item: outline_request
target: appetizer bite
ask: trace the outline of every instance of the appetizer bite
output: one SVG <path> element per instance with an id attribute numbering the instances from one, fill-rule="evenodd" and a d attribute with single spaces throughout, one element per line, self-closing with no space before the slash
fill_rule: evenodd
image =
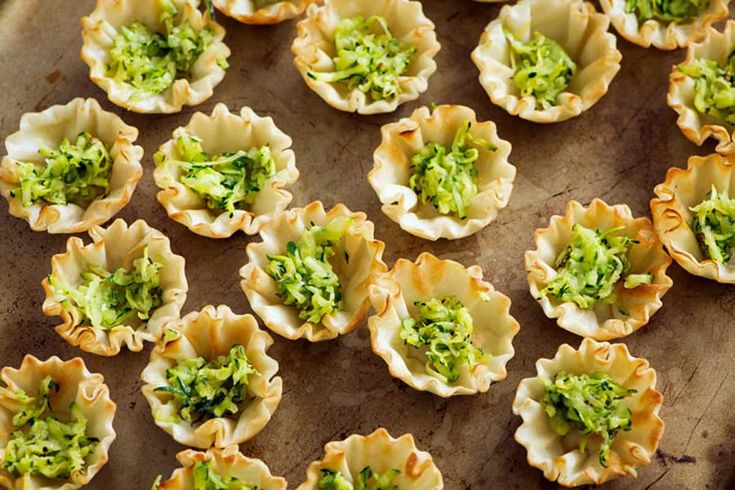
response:
<path id="1" fill-rule="evenodd" d="M 277 375 L 278 363 L 266 354 L 273 342 L 272 338 L 258 327 L 258 323 L 252 315 L 236 315 L 226 306 L 214 307 L 210 305 L 197 312 L 190 313 L 177 322 L 169 323 L 162 338 L 151 353 L 150 361 L 141 374 L 144 384 L 142 391 L 150 406 L 156 424 L 181 444 L 204 449 L 212 447 L 221 448 L 247 441 L 259 433 L 266 425 L 280 402 L 282 391 L 282 380 Z"/>
<path id="2" fill-rule="evenodd" d="M 368 436 L 352 435 L 342 441 L 333 441 L 325 444 L 323 460 L 310 463 L 307 472 L 307 479 L 296 490 L 367 490 L 390 489 L 439 490 L 444 488 L 442 477 L 430 454 L 417 449 L 412 434 L 406 434 L 394 440 L 384 428 L 380 428 Z"/>
<path id="3" fill-rule="evenodd" d="M 611 206 L 599 199 L 594 199 L 587 208 L 575 201 L 569 201 L 564 216 L 552 216 L 549 227 L 535 231 L 536 249 L 525 253 L 525 263 L 531 295 L 536 298 L 549 318 L 556 318 L 560 327 L 581 336 L 601 341 L 627 336 L 643 326 L 662 305 L 661 298 L 674 283 L 665 273 L 671 262 L 648 217 L 633 218 L 631 211 L 626 205 Z"/>
<path id="4" fill-rule="evenodd" d="M 290 209 L 265 224 L 259 232 L 264 241 L 247 245 L 248 262 L 240 271 L 242 288 L 253 310 L 270 330 L 288 339 L 305 338 L 313 342 L 332 339 L 350 332 L 364 321 L 370 307 L 368 289 L 378 274 L 388 269 L 382 259 L 384 243 L 373 238 L 373 225 L 362 212 L 353 213 L 345 205 L 338 204 L 327 212 L 320 201 L 315 201 L 303 208 Z"/>
<path id="5" fill-rule="evenodd" d="M 226 15 L 244 24 L 254 24 L 258 25 L 267 24 L 275 24 L 301 15 L 309 4 L 321 2 L 319 0 L 212 0 L 212 4 L 220 11 Z"/>
<path id="6" fill-rule="evenodd" d="M 117 406 L 111 400 L 102 375 L 89 372 L 81 358 L 64 361 L 54 356 L 45 361 L 26 354 L 19 369 L 4 367 L 0 372 L 0 486 L 9 489 L 38 490 L 73 490 L 88 484 L 108 460 L 108 451 L 116 436 L 112 425 Z"/>
<path id="7" fill-rule="evenodd" d="M 153 174 L 156 185 L 163 190 L 156 196 L 171 218 L 198 234 L 212 238 L 225 238 L 240 230 L 251 235 L 257 233 L 264 222 L 283 211 L 293 196 L 282 188 L 292 185 L 298 179 L 299 173 L 296 167 L 291 138 L 278 129 L 270 117 L 260 117 L 247 107 L 242 108 L 239 116 L 231 113 L 224 104 L 217 104 L 210 116 L 198 112 L 193 115 L 188 125 L 174 130 L 173 139 L 166 142 L 154 156 L 156 168 Z"/>
<path id="8" fill-rule="evenodd" d="M 98 0 L 95 10 L 87 17 L 82 18 L 83 45 L 80 58 L 90 67 L 89 78 L 106 92 L 111 102 L 128 110 L 143 113 L 172 113 L 181 111 L 184 105 L 198 105 L 212 96 L 214 88 L 224 77 L 230 50 L 223 42 L 226 30 L 212 19 L 210 12 L 201 13 L 199 0 Z"/>
<path id="9" fill-rule="evenodd" d="M 598 343 L 588 338 L 583 340 L 578 351 L 566 344 L 561 346 L 553 359 L 541 359 L 536 363 L 537 377 L 523 379 L 519 384 L 513 404 L 513 413 L 522 417 L 523 422 L 515 432 L 515 440 L 526 448 L 528 464 L 542 470 L 546 478 L 563 486 L 600 485 L 616 477 L 637 476 L 636 468 L 649 464 L 656 451 L 664 430 L 664 423 L 658 414 L 663 402 L 663 395 L 655 390 L 656 374 L 645 359 L 633 358 L 624 344 Z"/>
<path id="10" fill-rule="evenodd" d="M 512 340 L 519 330 L 519 324 L 510 314 L 510 299 L 482 280 L 482 270 L 477 265 L 466 268 L 457 262 L 439 259 L 428 253 L 422 253 L 415 262 L 399 258 L 390 272 L 382 275 L 370 289 L 370 298 L 376 314 L 369 319 L 372 350 L 386 361 L 392 375 L 418 390 L 429 391 L 443 397 L 474 394 L 488 391 L 490 384 L 506 378 L 506 364 L 514 355 Z"/>
<path id="11" fill-rule="evenodd" d="M 472 57 L 480 72 L 480 82 L 494 103 L 506 110 L 509 114 L 540 123 L 553 123 L 576 117 L 596 103 L 607 91 L 610 83 L 619 70 L 622 55 L 616 48 L 616 37 L 608 31 L 609 17 L 597 12 L 591 3 L 578 0 L 520 0 L 517 4 L 504 6 L 497 18 L 488 24 Z"/>
<path id="12" fill-rule="evenodd" d="M 628 41 L 647 48 L 652 45 L 660 50 L 671 50 L 687 46 L 703 38 L 707 29 L 710 25 L 727 17 L 729 0 L 599 0 L 603 11 L 609 16 L 614 27 Z"/>
<path id="13" fill-rule="evenodd" d="M 508 161 L 512 144 L 499 138 L 493 122 L 477 122 L 475 112 L 466 106 L 442 105 L 431 110 L 422 106 L 409 117 L 381 127 L 382 140 L 374 155 L 374 167 L 368 175 L 368 180 L 380 199 L 384 213 L 412 235 L 431 240 L 442 238 L 455 239 L 469 236 L 487 226 L 508 203 L 516 170 Z"/>
<path id="14" fill-rule="evenodd" d="M 184 272 L 185 260 L 172 252 L 168 238 L 141 219 L 129 226 L 119 218 L 107 228 L 95 227 L 88 231 L 93 243 L 85 245 L 79 237 L 68 238 L 66 252 L 52 256 L 50 274 L 41 282 L 46 296 L 43 306 L 44 315 L 61 317 L 62 323 L 55 327 L 56 332 L 71 345 L 80 347 L 84 351 L 104 356 L 116 356 L 123 345 L 135 353 L 143 349 L 143 341 L 157 341 L 167 323 L 178 319 L 188 291 L 188 284 Z"/>
<path id="15" fill-rule="evenodd" d="M 7 137 L 5 143 L 7 154 L 0 163 L 0 192 L 8 202 L 10 214 L 26 220 L 34 231 L 47 231 L 51 233 L 78 233 L 108 221 L 129 202 L 143 172 L 140 162 L 143 156 L 143 148 L 134 144 L 138 136 L 138 129 L 127 125 L 117 115 L 103 110 L 95 99 L 77 98 L 65 105 L 54 105 L 41 112 L 24 114 L 21 118 L 19 131 Z"/>
<path id="16" fill-rule="evenodd" d="M 428 87 L 428 79 L 436 70 L 435 56 L 441 48 L 436 38 L 435 25 L 423 14 L 421 2 L 402 0 L 327 0 L 323 6 L 309 5 L 305 19 L 299 22 L 297 36 L 292 45 L 292 51 L 295 56 L 294 63 L 309 87 L 333 107 L 343 111 L 370 114 L 392 112 L 402 103 L 418 98 Z"/>

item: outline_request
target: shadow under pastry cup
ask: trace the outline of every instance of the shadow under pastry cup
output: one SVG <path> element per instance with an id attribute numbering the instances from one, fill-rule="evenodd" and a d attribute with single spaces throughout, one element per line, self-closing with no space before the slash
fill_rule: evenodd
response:
<path id="1" fill-rule="evenodd" d="M 413 436 L 409 433 L 394 439 L 383 427 L 366 436 L 352 435 L 342 441 L 333 441 L 325 444 L 323 460 L 311 462 L 307 470 L 307 479 L 296 490 L 316 490 L 320 488 L 319 481 L 323 475 L 322 470 L 328 470 L 341 473 L 343 477 L 352 483 L 356 482 L 361 471 L 368 466 L 374 473 L 382 475 L 394 469 L 399 471 L 391 483 L 399 488 L 415 490 L 439 490 L 444 488 L 442 476 L 429 453 L 417 449 Z"/>
<path id="2" fill-rule="evenodd" d="M 184 106 L 193 106 L 201 103 L 212 97 L 214 89 L 224 77 L 230 50 L 224 43 L 225 29 L 211 18 L 209 14 L 199 11 L 199 0 L 142 1 L 138 0 L 97 0 L 96 6 L 91 15 L 81 18 L 83 44 L 80 57 L 89 67 L 89 78 L 98 86 L 107 93 L 109 100 L 116 105 L 136 113 L 179 113 Z M 177 8 L 173 23 L 175 27 L 187 23 L 196 33 L 208 29 L 211 33 L 211 41 L 192 64 L 186 77 L 180 77 L 178 72 L 171 85 L 159 93 L 148 92 L 136 88 L 126 81 L 116 79 L 110 76 L 109 69 L 115 38 L 122 33 L 126 27 L 135 22 L 139 22 L 158 33 L 164 32 L 165 7 L 169 3 Z"/>
<path id="3" fill-rule="evenodd" d="M 51 274 L 41 282 L 46 296 L 43 305 L 44 315 L 61 317 L 62 323 L 55 327 L 56 332 L 71 345 L 80 347 L 83 351 L 105 356 L 116 356 L 124 345 L 132 352 L 142 351 L 144 341 L 156 341 L 162 334 L 164 326 L 169 322 L 178 320 L 188 291 L 188 285 L 185 275 L 185 259 L 172 252 L 168 238 L 141 219 L 129 226 L 121 219 L 117 219 L 107 228 L 95 227 L 88 231 L 93 242 L 86 245 L 79 237 L 70 237 L 67 242 L 67 252 L 53 256 L 51 260 Z M 161 303 L 151 311 L 148 319 L 144 320 L 135 315 L 130 316 L 123 324 L 113 326 L 108 329 L 95 327 L 81 306 L 64 289 L 78 289 L 83 283 L 82 275 L 97 267 L 110 274 L 121 268 L 131 271 L 134 261 L 143 257 L 147 249 L 149 259 L 161 264 L 159 274 Z"/>
<path id="4" fill-rule="evenodd" d="M 395 111 L 399 105 L 418 98 L 428 87 L 428 78 L 438 69 L 434 58 L 440 49 L 433 22 L 424 15 L 421 2 L 406 0 L 330 0 L 321 6 L 313 4 L 308 7 L 306 17 L 297 24 L 297 35 L 291 47 L 295 65 L 309 87 L 331 106 L 339 110 L 364 114 L 385 113 Z M 398 94 L 390 99 L 374 100 L 356 87 L 351 90 L 345 81 L 333 82 L 321 81 L 310 75 L 336 71 L 333 59 L 336 54 L 334 39 L 335 31 L 341 20 L 361 16 L 366 19 L 372 16 L 384 17 L 392 35 L 402 43 L 415 49 L 406 70 L 398 79 Z"/>
<path id="5" fill-rule="evenodd" d="M 538 301 L 547 317 L 555 319 L 560 327 L 575 334 L 600 341 L 615 339 L 629 335 L 648 323 L 651 317 L 662 305 L 661 298 L 674 283 L 665 273 L 671 262 L 650 220 L 644 217 L 634 218 L 629 207 L 625 205 L 610 206 L 596 197 L 587 208 L 575 201 L 569 201 L 564 216 L 552 216 L 548 228 L 537 229 L 535 233 L 536 249 L 525 252 L 525 266 L 531 295 Z M 630 269 L 623 274 L 650 274 L 650 282 L 640 284 L 632 288 L 624 287 L 625 278 L 622 274 L 614 287 L 610 303 L 603 298 L 590 308 L 583 308 L 574 301 L 562 301 L 551 292 L 541 294 L 558 274 L 557 258 L 566 250 L 574 234 L 574 224 L 603 232 L 610 229 L 621 228 L 613 235 L 630 237 L 635 240 L 626 254 Z"/>
<path id="6" fill-rule="evenodd" d="M 685 47 L 703 38 L 708 27 L 712 24 L 726 18 L 729 14 L 728 8 L 729 0 L 711 0 L 708 6 L 694 18 L 682 23 L 661 21 L 654 18 L 641 22 L 635 12 L 626 12 L 627 0 L 600 0 L 600 4 L 603 10 L 609 17 L 612 24 L 621 36 L 630 42 L 646 48 L 651 46 L 663 50 L 672 50 Z"/>
<path id="7" fill-rule="evenodd" d="M 658 414 L 663 402 L 663 395 L 655 390 L 656 373 L 645 359 L 633 358 L 624 344 L 599 343 L 586 337 L 577 350 L 566 344 L 561 345 L 553 359 L 539 359 L 536 364 L 537 376 L 520 380 L 513 403 L 513 413 L 522 417 L 523 421 L 516 431 L 514 437 L 516 441 L 526 448 L 528 464 L 542 470 L 546 478 L 566 487 L 595 484 L 600 485 L 612 479 L 636 474 L 636 468 L 649 464 L 656 451 L 664 430 L 664 423 Z M 560 436 L 552 427 L 544 405 L 545 385 L 558 374 L 591 375 L 598 373 L 604 374 L 626 389 L 637 390 L 623 400 L 631 412 L 630 416 L 631 424 L 630 430 L 621 430 L 616 433 L 607 460 L 607 468 L 600 464 L 598 454 L 601 438 L 596 435 L 590 435 L 585 453 L 580 450 L 580 436 L 578 429 L 574 429 L 565 436 Z"/>
<path id="8" fill-rule="evenodd" d="M 387 267 L 382 259 L 384 243 L 374 238 L 374 226 L 363 212 L 352 212 L 342 204 L 337 204 L 327 212 L 320 201 L 314 201 L 305 207 L 287 210 L 264 225 L 260 231 L 261 242 L 248 244 L 247 249 L 248 263 L 240 269 L 242 288 L 253 310 L 270 330 L 288 339 L 305 338 L 312 342 L 329 340 L 348 333 L 360 326 L 367 316 L 370 306 L 368 289 L 379 273 L 387 271 Z M 279 294 L 278 283 L 266 272 L 269 262 L 269 256 L 285 254 L 288 242 L 297 242 L 310 226 L 324 227 L 336 219 L 346 217 L 352 221 L 336 245 L 336 253 L 328 260 L 339 280 L 342 306 L 323 317 L 320 323 L 316 324 L 300 319 L 298 307 L 285 305 L 284 300 Z"/>
<path id="9" fill-rule="evenodd" d="M 89 372 L 83 360 L 77 357 L 65 362 L 55 356 L 43 361 L 26 354 L 19 368 L 4 367 L 0 372 L 0 434 L 0 463 L 5 462 L 7 445 L 15 430 L 12 418 L 26 406 L 12 396 L 20 390 L 30 397 L 38 396 L 43 381 L 49 376 L 58 387 L 49 391 L 48 398 L 53 415 L 65 423 L 72 418 L 71 407 L 73 403 L 86 421 L 84 435 L 98 440 L 93 450 L 84 459 L 84 466 L 80 472 L 74 472 L 66 479 L 54 479 L 39 475 L 16 476 L 8 473 L 4 465 L 0 464 L 0 486 L 11 489 L 40 490 L 73 490 L 88 484 L 109 459 L 108 451 L 116 436 L 113 426 L 113 421 L 116 411 L 116 404 L 110 399 L 109 390 L 102 375 Z"/>
<path id="10" fill-rule="evenodd" d="M 591 3 L 578 0 L 520 0 L 517 4 L 503 6 L 498 17 L 487 25 L 478 45 L 472 53 L 472 60 L 480 71 L 479 80 L 492 102 L 506 110 L 509 114 L 538 123 L 551 123 L 563 121 L 578 116 L 592 106 L 607 93 L 609 85 L 620 69 L 621 53 L 616 49 L 616 37 L 608 31 L 609 21 L 608 17 L 596 11 Z M 505 34 L 506 30 L 521 42 L 529 42 L 537 32 L 560 44 L 576 65 L 576 72 L 567 87 L 557 97 L 554 105 L 546 109 L 538 107 L 536 98 L 532 95 L 523 96 L 514 79 L 515 71 L 512 64 L 513 51 Z"/>
<path id="11" fill-rule="evenodd" d="M 64 105 L 54 105 L 41 112 L 24 114 L 21 118 L 19 131 L 7 137 L 5 143 L 7 154 L 0 163 L 0 192 L 8 202 L 10 214 L 26 220 L 34 231 L 46 231 L 53 234 L 82 232 L 109 220 L 129 202 L 143 172 L 140 162 L 143 156 L 143 148 L 134 144 L 138 136 L 138 130 L 124 123 L 117 115 L 103 110 L 95 99 L 76 98 Z M 22 185 L 19 163 L 31 163 L 38 166 L 45 166 L 44 158 L 38 150 L 57 150 L 64 139 L 74 142 L 84 131 L 100 140 L 109 154 L 111 163 L 108 179 L 109 185 L 104 194 L 88 203 L 52 204 L 41 199 L 26 207 L 20 194 L 14 191 Z"/>
<path id="12" fill-rule="evenodd" d="M 488 391 L 491 383 L 506 379 L 506 364 L 514 355 L 512 340 L 519 330 L 519 324 L 509 313 L 511 302 L 508 297 L 494 290 L 493 286 L 482 279 L 482 270 L 478 265 L 465 268 L 462 264 L 449 260 L 441 260 L 427 252 L 420 254 L 415 263 L 405 259 L 398 259 L 390 272 L 381 275 L 370 289 L 370 297 L 376 314 L 369 319 L 372 350 L 386 362 L 391 374 L 417 390 L 428 391 L 443 397 L 458 395 L 470 395 Z M 426 367 L 426 353 L 406 343 L 401 337 L 402 320 L 416 316 L 418 308 L 414 303 L 442 297 L 455 297 L 466 307 L 473 320 L 471 343 L 481 349 L 484 356 L 470 365 L 465 363 L 458 367 L 458 380 L 451 383 L 431 374 Z"/>
<path id="13" fill-rule="evenodd" d="M 415 236 L 431 240 L 442 238 L 455 239 L 466 237 L 475 233 L 487 226 L 508 203 L 517 169 L 507 161 L 511 151 L 511 144 L 498 136 L 495 124 L 490 121 L 478 122 L 474 111 L 468 107 L 455 105 L 441 105 L 432 110 L 426 107 L 417 108 L 411 116 L 381 127 L 382 142 L 374 153 L 374 165 L 368 176 L 368 180 L 382 203 L 382 211 L 403 229 Z M 476 180 L 477 192 L 467 209 L 467 216 L 463 220 L 456 213 L 442 214 L 429 202 L 423 203 L 409 182 L 413 174 L 412 157 L 421 151 L 425 145 L 433 143 L 451 147 L 458 130 L 469 122 L 469 135 L 484 140 L 495 147 L 494 151 L 468 142 L 468 147 L 477 149 L 478 157 L 474 164 L 477 170 Z"/>
<path id="14" fill-rule="evenodd" d="M 210 305 L 197 312 L 189 313 L 177 322 L 167 324 L 167 332 L 151 353 L 150 361 L 140 375 L 143 382 L 142 393 L 149 403 L 155 424 L 172 436 L 179 444 L 204 449 L 212 447 L 223 448 L 233 444 L 240 444 L 253 438 L 266 426 L 280 403 L 282 392 L 282 379 L 277 375 L 279 364 L 266 353 L 273 341 L 269 334 L 259 328 L 256 319 L 251 315 L 236 315 L 226 306 L 221 305 L 216 308 Z M 179 415 L 180 405 L 172 395 L 156 388 L 169 386 L 167 370 L 176 366 L 182 361 L 202 357 L 209 362 L 228 355 L 235 345 L 243 346 L 248 361 L 257 372 L 248 376 L 247 391 L 250 400 L 242 402 L 236 414 L 227 414 L 197 422 L 183 420 Z"/>
<path id="15" fill-rule="evenodd" d="M 258 5 L 262 3 L 258 0 L 213 0 L 212 3 L 216 8 L 227 16 L 245 24 L 264 25 L 275 24 L 300 16 L 311 3 L 320 3 L 320 0 L 291 0 L 277 1 L 261 6 Z"/>
<path id="16" fill-rule="evenodd" d="M 283 189 L 295 183 L 299 176 L 295 161 L 291 138 L 277 128 L 271 117 L 260 117 L 248 107 L 243 107 L 238 115 L 231 113 L 225 105 L 220 103 L 215 106 L 211 116 L 198 112 L 193 115 L 188 125 L 174 131 L 173 138 L 162 145 L 156 155 L 156 168 L 153 173 L 155 184 L 163 190 L 158 192 L 157 199 L 165 208 L 170 218 L 182 224 L 195 233 L 212 238 L 227 238 L 239 230 L 249 235 L 256 234 L 265 222 L 284 210 L 292 200 L 292 195 Z M 226 210 L 212 210 L 202 196 L 181 181 L 186 175 L 184 158 L 177 147 L 177 137 L 190 135 L 200 139 L 202 147 L 209 155 L 213 155 L 268 146 L 275 164 L 275 175 L 269 178 L 257 193 L 252 203 L 231 213 Z"/>

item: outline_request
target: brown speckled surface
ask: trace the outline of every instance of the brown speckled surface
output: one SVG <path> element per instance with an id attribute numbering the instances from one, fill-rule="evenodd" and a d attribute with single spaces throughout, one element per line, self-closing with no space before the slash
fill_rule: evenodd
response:
<path id="1" fill-rule="evenodd" d="M 675 125 L 675 113 L 665 105 L 665 96 L 670 65 L 684 58 L 684 52 L 664 53 L 619 42 L 624 66 L 602 101 L 574 121 L 543 127 L 512 118 L 491 104 L 481 88 L 469 56 L 485 24 L 495 17 L 499 7 L 465 0 L 425 0 L 426 14 L 436 22 L 442 49 L 437 59 L 439 67 L 421 101 L 403 105 L 396 114 L 369 117 L 346 114 L 332 109 L 307 88 L 292 65 L 289 47 L 296 28 L 293 22 L 262 28 L 242 26 L 220 16 L 228 32 L 226 41 L 234 52 L 228 74 L 211 100 L 196 109 L 209 112 L 217 101 L 236 109 L 247 104 L 260 114 L 272 115 L 279 126 L 293 138 L 301 178 L 294 189 L 296 206 L 320 197 L 328 205 L 342 201 L 354 210 L 365 210 L 376 225 L 376 235 L 387 243 L 386 258 L 390 264 L 398 257 L 414 258 L 423 250 L 483 268 L 487 279 L 513 300 L 512 312 L 521 324 L 507 378 L 482 395 L 447 400 L 415 391 L 391 378 L 382 360 L 371 353 L 366 327 L 341 339 L 316 345 L 277 339 L 271 353 L 281 364 L 285 396 L 266 430 L 240 449 L 246 454 L 264 459 L 275 474 L 286 476 L 292 489 L 303 480 L 307 464 L 320 456 L 324 442 L 385 426 L 395 435 L 413 432 L 421 449 L 430 450 L 444 475 L 447 489 L 549 488 L 540 471 L 526 465 L 524 449 L 511 438 L 520 420 L 511 414 L 511 402 L 518 380 L 533 374 L 536 358 L 552 356 L 562 342 L 578 345 L 581 339 L 556 327 L 528 294 L 522 256 L 532 244 L 532 233 L 572 198 L 586 202 L 597 196 L 611 203 L 626 203 L 638 214 L 647 214 L 652 190 L 670 166 L 684 166 L 688 156 L 713 151 L 688 144 Z M 647 358 L 658 372 L 665 401 L 662 414 L 667 426 L 658 457 L 634 479 L 618 480 L 608 488 L 694 489 L 735 487 L 735 423 L 731 415 L 735 399 L 735 291 L 730 287 L 690 276 L 675 265 L 670 270 L 675 284 L 650 324 L 624 340 L 635 355 Z M 87 68 L 79 59 L 81 16 L 93 10 L 93 0 L 0 0 L 0 138 L 16 131 L 20 115 L 80 96 L 92 96 L 140 129 L 146 173 L 130 205 L 119 216 L 131 221 L 141 217 L 170 236 L 175 251 L 186 257 L 190 292 L 184 312 L 223 302 L 237 312 L 250 311 L 238 283 L 238 270 L 245 260 L 244 235 L 218 242 L 197 236 L 170 220 L 155 200 L 151 154 L 195 109 L 173 116 L 141 116 L 119 110 L 87 78 Z M 514 144 L 511 161 L 519 168 L 510 206 L 486 230 L 462 241 L 430 243 L 404 233 L 380 212 L 378 201 L 366 181 L 381 126 L 429 102 L 467 104 L 482 118 L 496 121 L 501 136 Z M 90 368 L 104 374 L 119 408 L 115 426 L 119 436 L 111 449 L 111 460 L 88 487 L 94 489 L 147 489 L 157 473 L 169 474 L 177 465 L 174 454 L 183 448 L 154 425 L 138 379 L 150 350 L 107 359 L 84 353 L 65 344 L 52 330 L 55 321 L 42 315 L 40 280 L 50 271 L 50 255 L 64 251 L 65 237 L 32 232 L 24 221 L 9 217 L 4 200 L 0 205 L 0 365 L 18 366 L 24 355 L 73 357 L 81 354 Z"/>

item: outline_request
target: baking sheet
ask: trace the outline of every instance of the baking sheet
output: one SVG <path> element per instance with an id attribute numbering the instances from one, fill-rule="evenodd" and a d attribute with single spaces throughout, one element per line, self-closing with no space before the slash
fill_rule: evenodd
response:
<path id="1" fill-rule="evenodd" d="M 277 125 L 293 138 L 301 178 L 293 189 L 295 206 L 318 198 L 330 206 L 338 202 L 368 213 L 386 247 L 388 264 L 400 257 L 415 258 L 421 251 L 483 267 L 486 278 L 513 300 L 512 313 L 521 325 L 507 379 L 492 386 L 488 394 L 446 400 L 413 390 L 390 376 L 384 362 L 370 351 L 367 327 L 334 341 L 314 345 L 277 338 L 271 354 L 280 362 L 285 391 L 280 406 L 264 431 L 240 448 L 246 455 L 261 458 L 293 488 L 303 481 L 308 463 L 321 457 L 324 443 L 384 426 L 395 436 L 410 431 L 420 448 L 431 452 L 443 474 L 447 489 L 553 488 L 536 469 L 527 466 L 524 449 L 511 438 L 520 420 L 511 414 L 511 403 L 518 380 L 535 374 L 534 363 L 540 357 L 552 357 L 561 343 L 579 344 L 581 339 L 558 328 L 528 294 L 522 253 L 532 246 L 532 233 L 573 198 L 585 202 L 599 196 L 609 203 L 627 203 L 637 215 L 647 214 L 652 191 L 670 166 L 684 166 L 689 155 L 710 153 L 714 147 L 696 148 L 681 135 L 665 99 L 670 66 L 684 58 L 684 51 L 669 53 L 643 49 L 619 40 L 624 65 L 607 94 L 594 108 L 572 121 L 545 127 L 513 118 L 491 104 L 477 81 L 477 71 L 469 57 L 486 23 L 495 17 L 500 7 L 463 0 L 424 0 L 425 13 L 436 23 L 442 49 L 437 58 L 439 68 L 422 98 L 386 116 L 357 116 L 333 110 L 308 89 L 293 66 L 290 44 L 296 30 L 294 21 L 271 27 L 244 27 L 220 15 L 233 54 L 227 76 L 208 103 L 172 116 L 146 116 L 123 112 L 87 79 L 87 67 L 78 59 L 81 43 L 79 18 L 93 10 L 94 0 L 0 0 L 0 138 L 16 131 L 20 115 L 80 96 L 93 97 L 140 129 L 146 173 L 131 202 L 119 216 L 129 221 L 142 218 L 171 237 L 174 251 L 186 257 L 190 289 L 184 313 L 212 304 L 227 304 L 239 313 L 251 311 L 239 287 L 238 269 L 244 264 L 247 239 L 242 235 L 223 241 L 208 240 L 171 221 L 155 200 L 152 153 L 197 110 L 209 112 L 218 101 L 235 110 L 246 104 L 262 115 L 273 115 Z M 624 340 L 634 355 L 647 358 L 658 372 L 666 430 L 658 454 L 636 479 L 616 480 L 608 488 L 698 489 L 735 487 L 735 381 L 732 368 L 735 358 L 735 289 L 689 275 L 675 265 L 669 270 L 675 284 L 649 325 Z M 498 124 L 500 136 L 513 142 L 511 161 L 519 169 L 509 207 L 485 230 L 465 240 L 432 243 L 410 236 L 385 217 L 366 179 L 380 135 L 379 127 L 431 102 L 465 104 Z M 118 434 L 107 463 L 88 489 L 147 489 L 157 474 L 169 475 L 178 465 L 173 456 L 183 448 L 153 424 L 148 405 L 140 393 L 139 373 L 147 363 L 149 350 L 104 359 L 68 346 L 53 331 L 54 320 L 43 316 L 41 280 L 50 270 L 50 255 L 64 251 L 67 237 L 32 232 L 24 221 L 10 217 L 4 200 L 0 205 L 0 365 L 18 366 L 26 353 L 67 358 L 81 355 L 92 370 L 103 373 L 119 409 L 114 423 Z"/>

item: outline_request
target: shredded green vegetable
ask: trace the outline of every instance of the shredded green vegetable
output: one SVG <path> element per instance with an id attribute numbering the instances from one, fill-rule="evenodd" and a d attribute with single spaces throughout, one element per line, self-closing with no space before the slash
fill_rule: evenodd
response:
<path id="1" fill-rule="evenodd" d="M 299 318 L 314 324 L 319 324 L 325 316 L 339 309 L 342 297 L 340 281 L 329 260 L 337 252 L 336 248 L 352 222 L 352 217 L 337 217 L 325 226 L 311 226 L 304 231 L 298 242 L 288 241 L 285 255 L 269 255 L 266 271 L 277 283 L 280 297 L 284 298 L 284 304 L 289 306 L 293 305 L 299 309 Z M 345 261 L 350 260 L 345 251 Z"/>
<path id="2" fill-rule="evenodd" d="M 576 375 L 559 372 L 552 380 L 545 380 L 545 391 L 543 402 L 552 429 L 562 437 L 574 429 L 580 430 L 582 436 L 579 447 L 580 451 L 585 452 L 589 436 L 595 434 L 602 438 L 599 453 L 599 462 L 603 467 L 607 467 L 609 453 L 615 437 L 619 430 L 628 431 L 632 428 L 631 411 L 622 401 L 636 392 L 636 389 L 628 389 L 612 380 L 607 374 L 600 373 Z"/>
<path id="3" fill-rule="evenodd" d="M 668 22 L 684 22 L 692 19 L 697 16 L 707 8 L 710 4 L 710 0 L 626 0 L 625 9 L 625 13 L 633 13 L 637 15 L 638 20 L 642 22 L 652 19 Z"/>
<path id="4" fill-rule="evenodd" d="M 721 121 L 735 125 L 735 52 L 731 52 L 725 65 L 720 65 L 716 60 L 700 58 L 695 59 L 691 63 L 678 65 L 678 70 L 694 80 L 695 86 L 694 106 L 702 115 L 709 115 Z"/>
<path id="5" fill-rule="evenodd" d="M 468 309 L 455 297 L 449 296 L 413 302 L 420 310 L 417 318 L 408 317 L 402 320 L 400 337 L 406 344 L 418 349 L 425 349 L 427 372 L 449 384 L 459 380 L 459 367 L 464 364 L 470 367 L 484 358 L 486 354 L 472 342 L 473 322 Z"/>
<path id="6" fill-rule="evenodd" d="M 396 469 L 392 469 L 382 474 L 378 474 L 373 471 L 370 466 L 366 466 L 360 472 L 354 485 L 343 476 L 341 472 L 323 468 L 321 470 L 322 476 L 318 483 L 318 488 L 324 490 L 399 490 L 398 485 L 394 483 L 395 478 L 402 472 Z"/>
<path id="7" fill-rule="evenodd" d="M 399 79 L 406 71 L 415 52 L 415 48 L 393 37 L 385 19 L 379 16 L 371 16 L 367 20 L 360 16 L 343 19 L 338 25 L 334 34 L 334 41 L 337 55 L 334 59 L 335 72 L 307 72 L 308 76 L 316 80 L 330 83 L 346 81 L 350 90 L 357 89 L 375 100 L 391 100 L 400 94 Z"/>
<path id="8" fill-rule="evenodd" d="M 706 257 L 720 264 L 728 264 L 732 256 L 732 251 L 735 246 L 735 199 L 730 198 L 726 191 L 718 193 L 713 185 L 706 198 L 699 204 L 689 209 L 695 214 L 691 226 Z"/>
<path id="9" fill-rule="evenodd" d="M 497 147 L 482 139 L 473 137 L 470 133 L 471 123 L 468 121 L 456 131 L 451 148 L 435 143 L 428 143 L 416 154 L 411 159 L 413 173 L 409 179 L 409 185 L 418 195 L 423 203 L 429 202 L 442 214 L 457 214 L 460 219 L 467 218 L 467 209 L 478 192 L 477 179 L 478 170 L 476 163 L 479 157 L 479 149 L 470 146 L 468 142 L 494 152 Z"/>
<path id="10" fill-rule="evenodd" d="M 11 197 L 21 196 L 23 206 L 27 207 L 39 202 L 64 205 L 70 202 L 84 207 L 107 192 L 112 161 L 105 145 L 87 132 L 81 132 L 73 145 L 66 137 L 56 150 L 40 149 L 39 153 L 44 159 L 44 165 L 18 162 L 20 186 L 11 191 Z"/>
<path id="11" fill-rule="evenodd" d="M 259 490 L 259 486 L 251 483 L 247 483 L 235 476 L 222 476 L 212 470 L 210 461 L 198 462 L 194 465 L 193 473 L 194 490 Z"/>
<path id="12" fill-rule="evenodd" d="M 513 34 L 506 30 L 505 34 L 511 48 L 510 64 L 514 72 L 513 80 L 522 97 L 533 96 L 539 109 L 547 109 L 556 105 L 557 98 L 569 85 L 577 72 L 577 66 L 559 43 L 546 37 L 539 32 L 535 33 L 533 39 L 527 42 L 523 42 L 515 38 Z"/>

